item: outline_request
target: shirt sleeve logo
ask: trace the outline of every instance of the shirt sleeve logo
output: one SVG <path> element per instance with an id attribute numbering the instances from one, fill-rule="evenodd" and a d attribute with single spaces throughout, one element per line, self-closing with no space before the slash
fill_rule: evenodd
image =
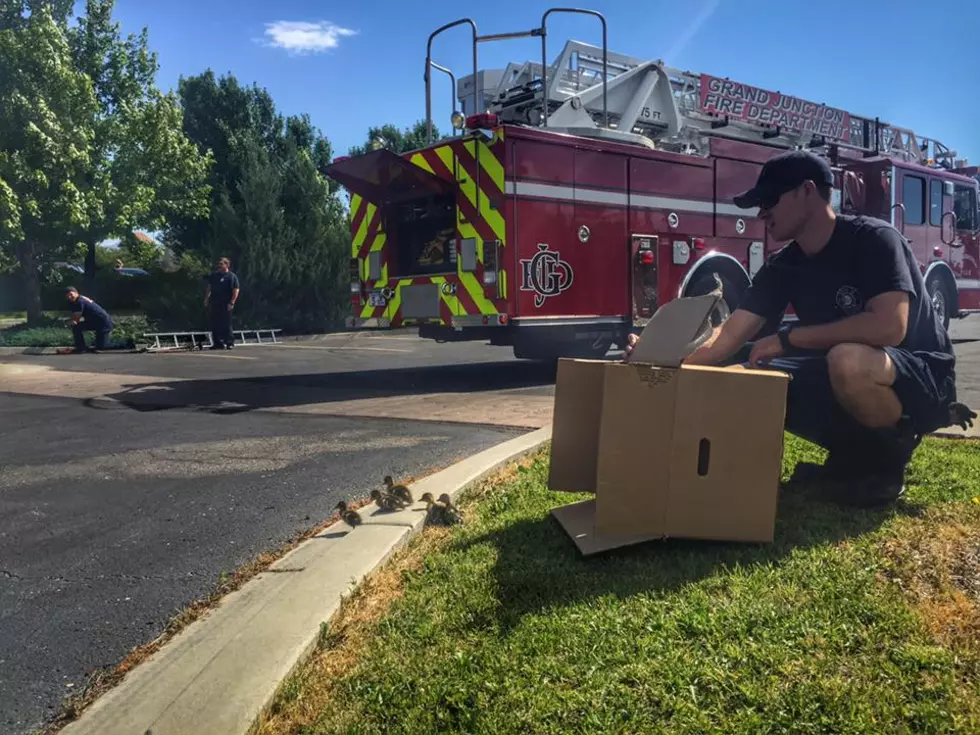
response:
<path id="1" fill-rule="evenodd" d="M 836 297 L 836 305 L 838 309 L 846 315 L 850 316 L 859 313 L 863 310 L 863 302 L 857 289 L 852 286 L 842 286 L 837 290 Z"/>

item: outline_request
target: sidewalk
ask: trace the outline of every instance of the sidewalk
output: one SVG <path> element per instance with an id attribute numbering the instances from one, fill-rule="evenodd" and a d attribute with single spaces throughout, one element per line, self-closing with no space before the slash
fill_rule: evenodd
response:
<path id="1" fill-rule="evenodd" d="M 360 509 L 365 524 L 353 529 L 339 522 L 302 544 L 236 592 L 225 597 L 217 608 L 184 630 L 156 654 L 130 672 L 120 684 L 100 698 L 74 722 L 62 729 L 66 735 L 133 735 L 152 731 L 153 735 L 184 735 L 191 732 L 212 735 L 243 735 L 271 702 L 280 684 L 314 649 L 322 627 L 338 609 L 342 598 L 363 578 L 423 528 L 424 504 L 418 501 L 412 508 L 392 513 L 381 512 L 373 505 Z M 550 440 L 550 426 L 497 445 L 411 485 L 412 494 L 417 498 L 427 491 L 436 496 L 446 491 L 452 496 Z"/>

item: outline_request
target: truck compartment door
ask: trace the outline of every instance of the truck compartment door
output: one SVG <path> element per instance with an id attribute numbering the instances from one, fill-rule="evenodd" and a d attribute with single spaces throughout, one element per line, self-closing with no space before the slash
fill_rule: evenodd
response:
<path id="1" fill-rule="evenodd" d="M 632 289 L 632 321 L 634 326 L 644 326 L 656 310 L 658 303 L 658 273 L 657 262 L 659 246 L 659 239 L 656 235 L 635 234 L 631 235 Z"/>

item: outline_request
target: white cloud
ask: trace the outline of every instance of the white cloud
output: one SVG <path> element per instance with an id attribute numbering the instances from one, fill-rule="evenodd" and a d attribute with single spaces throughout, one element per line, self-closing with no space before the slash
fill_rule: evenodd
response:
<path id="1" fill-rule="evenodd" d="M 357 31 L 342 27 L 327 21 L 314 22 L 296 21 L 278 21 L 266 24 L 265 36 L 268 40 L 267 45 L 283 49 L 298 54 L 322 52 L 336 48 L 339 44 L 341 38 L 356 35 Z"/>

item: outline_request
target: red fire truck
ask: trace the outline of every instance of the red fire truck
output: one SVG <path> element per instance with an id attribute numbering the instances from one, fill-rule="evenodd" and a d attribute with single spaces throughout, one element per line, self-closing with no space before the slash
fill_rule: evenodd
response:
<path id="1" fill-rule="evenodd" d="M 431 140 L 431 70 L 446 72 L 453 86 L 453 134 L 419 150 L 397 155 L 381 145 L 364 155 L 336 159 L 327 172 L 349 191 L 352 235 L 350 328 L 383 329 L 417 324 L 420 336 L 442 341 L 479 340 L 511 347 L 517 357 L 601 356 L 643 326 L 658 306 L 676 297 L 711 292 L 720 278 L 728 307 L 733 310 L 768 254 L 786 243 L 770 241 L 757 212 L 740 210 L 731 203 L 733 195 L 751 186 L 765 160 L 788 148 L 804 148 L 828 157 L 839 179 L 833 202 L 839 212 L 870 214 L 890 222 L 905 235 L 919 260 L 930 294 L 945 321 L 980 309 L 980 175 L 943 144 L 873 118 L 709 75 L 671 69 L 661 61 L 632 58 L 606 49 L 606 21 L 597 11 L 562 11 L 593 15 L 602 24 L 602 46 L 569 41 L 552 65 L 546 62 L 547 11 L 531 31 L 480 36 L 470 18 L 450 23 L 430 35 L 425 67 L 426 111 Z M 477 49 L 482 42 L 529 36 L 542 38 L 542 58 L 497 69 L 478 70 Z M 460 79 L 432 60 L 432 41 L 445 30 L 469 26 L 473 47 L 473 73 Z"/>

